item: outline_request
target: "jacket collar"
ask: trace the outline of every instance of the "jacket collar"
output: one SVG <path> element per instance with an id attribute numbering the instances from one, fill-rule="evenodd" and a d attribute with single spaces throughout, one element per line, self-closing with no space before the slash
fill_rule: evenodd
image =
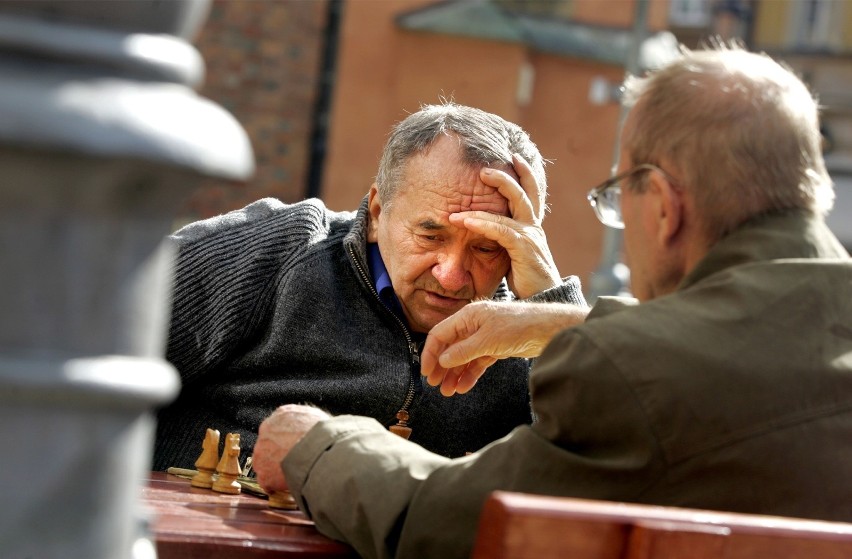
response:
<path id="1" fill-rule="evenodd" d="M 791 210 L 787 211 L 762 215 L 748 221 L 716 243 L 699 263 L 682 281 L 677 290 L 686 288 L 711 275 L 737 265 L 783 259 L 816 258 L 848 258 L 849 254 L 821 218 L 803 210 Z"/>

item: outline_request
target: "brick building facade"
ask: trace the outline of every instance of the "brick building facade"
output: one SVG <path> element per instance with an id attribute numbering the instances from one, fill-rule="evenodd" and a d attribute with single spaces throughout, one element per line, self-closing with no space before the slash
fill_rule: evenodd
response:
<path id="1" fill-rule="evenodd" d="M 597 222 L 584 197 L 589 187 L 604 178 L 612 165 L 619 113 L 617 102 L 592 103 L 589 95 L 593 81 L 617 83 L 622 80 L 637 2 L 633 0 L 492 0 L 485 2 L 426 0 L 212 0 L 211 13 L 196 43 L 207 65 L 207 80 L 201 94 L 229 109 L 248 131 L 255 151 L 258 172 L 244 185 L 209 182 L 198 189 L 181 215 L 182 222 L 233 210 L 266 195 L 291 203 L 316 194 L 333 210 L 353 209 L 369 189 L 389 127 L 423 103 L 435 103 L 445 96 L 498 114 L 523 126 L 552 164 L 548 167 L 550 215 L 543 224 L 561 274 L 577 274 L 589 289 L 608 267 L 604 254 L 614 254 L 612 235 Z M 645 21 L 648 30 L 672 29 L 687 45 L 723 29 L 725 11 L 738 6 L 741 31 L 759 47 L 795 60 L 800 40 L 789 29 L 805 28 L 812 39 L 814 25 L 796 0 L 695 0 L 688 2 L 648 0 Z M 828 35 L 840 42 L 829 57 L 807 50 L 803 67 L 829 105 L 824 116 L 837 145 L 829 163 L 838 185 L 838 209 L 829 218 L 845 223 L 852 200 L 852 175 L 848 84 L 850 43 L 836 29 L 847 29 L 852 21 L 852 1 L 813 0 L 827 15 Z M 851 227 L 844 241 L 852 244 Z"/>
<path id="2" fill-rule="evenodd" d="M 209 180 L 197 188 L 180 215 L 181 222 L 207 217 L 238 208 L 259 198 L 271 196 L 290 202 L 301 200 L 307 194 L 311 161 L 311 138 L 314 133 L 316 108 L 320 98 L 326 30 L 329 19 L 329 0 L 276 1 L 213 0 L 207 21 L 195 43 L 206 63 L 206 79 L 200 94 L 223 106 L 235 116 L 247 131 L 253 146 L 257 167 L 255 176 L 244 185 Z"/>

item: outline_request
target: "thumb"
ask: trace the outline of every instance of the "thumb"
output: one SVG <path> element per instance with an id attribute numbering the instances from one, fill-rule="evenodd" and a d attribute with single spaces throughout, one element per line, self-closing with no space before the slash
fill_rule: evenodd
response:
<path id="1" fill-rule="evenodd" d="M 484 355 L 481 350 L 481 346 L 478 342 L 479 335 L 475 334 L 471 337 L 457 342 L 451 345 L 439 356 L 438 361 L 441 367 L 448 369 L 465 365 Z"/>

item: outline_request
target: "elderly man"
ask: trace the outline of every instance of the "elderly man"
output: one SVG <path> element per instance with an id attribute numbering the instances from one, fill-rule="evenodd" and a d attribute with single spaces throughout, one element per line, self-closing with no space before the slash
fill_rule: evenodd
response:
<path id="1" fill-rule="evenodd" d="M 433 452 L 452 457 L 472 452 L 531 420 L 528 390 L 528 360 L 514 359 L 497 364 L 487 382 L 458 401 L 446 400 L 420 376 L 420 352 L 429 329 L 475 299 L 568 302 L 585 305 L 577 278 L 560 279 L 541 227 L 545 206 L 546 184 L 542 157 L 523 129 L 497 116 L 472 108 L 450 103 L 425 107 L 398 123 L 386 144 L 376 180 L 356 214 L 330 212 L 318 199 L 287 205 L 268 198 L 235 212 L 189 225 L 171 236 L 179 250 L 167 358 L 178 368 L 184 385 L 177 401 L 159 413 L 154 468 L 193 467 L 207 427 L 240 434 L 243 457 L 251 453 L 260 421 L 282 403 L 313 403 L 333 412 L 366 415 Z"/>
<path id="2" fill-rule="evenodd" d="M 562 305 L 473 303 L 432 329 L 423 356 L 423 373 L 446 393 L 474 391 L 493 374 L 482 369 L 496 358 L 540 355 L 531 374 L 532 404 L 537 420 L 469 457 L 449 460 L 385 434 L 372 419 L 316 415 L 300 427 L 313 426 L 282 461 L 286 481 L 266 470 L 258 479 L 272 489 L 288 485 L 302 508 L 325 534 L 350 542 L 364 557 L 468 557 L 481 507 L 491 491 L 500 490 L 852 521 L 852 274 L 852 261 L 822 220 L 832 201 L 832 186 L 823 163 L 816 104 L 801 80 L 766 56 L 731 48 L 689 53 L 646 78 L 627 81 L 626 100 L 631 106 L 621 141 L 620 173 L 590 192 L 590 200 L 605 225 L 623 227 L 636 300 L 601 299 L 591 311 Z M 301 408 L 282 408 L 263 423 L 281 423 Z M 289 450 L 262 440 L 260 455 Z"/>

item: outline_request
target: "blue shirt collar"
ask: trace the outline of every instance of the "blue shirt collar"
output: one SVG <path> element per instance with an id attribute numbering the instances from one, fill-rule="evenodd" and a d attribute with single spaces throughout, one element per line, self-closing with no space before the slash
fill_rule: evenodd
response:
<path id="1" fill-rule="evenodd" d="M 385 266 L 378 247 L 377 243 L 367 243 L 368 264 L 373 284 L 381 300 L 396 316 L 402 320 L 404 324 L 408 325 L 400 303 L 393 289 L 390 277 Z"/>

